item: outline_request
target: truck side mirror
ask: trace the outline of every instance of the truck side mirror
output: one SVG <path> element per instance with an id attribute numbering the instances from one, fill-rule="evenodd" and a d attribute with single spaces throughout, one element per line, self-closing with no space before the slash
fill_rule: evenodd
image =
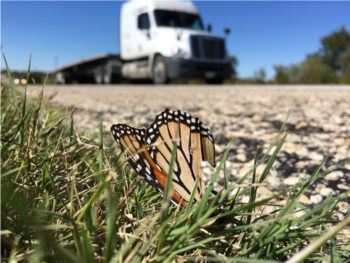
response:
<path id="1" fill-rule="evenodd" d="M 212 31 L 212 27 L 211 23 L 208 23 L 207 27 L 207 31 L 210 32 Z"/>

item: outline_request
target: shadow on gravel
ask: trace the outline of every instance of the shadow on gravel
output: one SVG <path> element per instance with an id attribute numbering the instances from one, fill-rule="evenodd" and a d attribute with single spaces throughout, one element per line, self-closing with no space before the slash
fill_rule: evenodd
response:
<path id="1" fill-rule="evenodd" d="M 277 131 L 279 131 L 284 124 L 285 128 L 285 129 L 288 133 L 292 133 L 300 135 L 309 135 L 313 133 L 329 133 L 321 127 L 319 127 L 313 126 L 307 123 L 297 124 L 293 124 L 288 122 L 286 123 L 283 122 L 278 120 L 264 120 L 267 122 L 271 124 L 272 128 L 273 128 Z"/>

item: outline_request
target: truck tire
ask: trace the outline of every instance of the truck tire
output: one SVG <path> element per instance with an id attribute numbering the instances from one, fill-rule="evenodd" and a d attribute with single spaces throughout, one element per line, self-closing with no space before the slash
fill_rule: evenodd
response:
<path id="1" fill-rule="evenodd" d="M 224 80 L 225 79 L 218 78 L 215 78 L 211 79 L 207 79 L 205 80 L 207 84 L 213 85 L 216 84 L 222 84 Z"/>
<path id="2" fill-rule="evenodd" d="M 152 74 L 153 79 L 153 83 L 159 85 L 168 83 L 168 76 L 167 67 L 165 62 L 162 56 L 157 56 L 154 61 L 153 65 Z"/>

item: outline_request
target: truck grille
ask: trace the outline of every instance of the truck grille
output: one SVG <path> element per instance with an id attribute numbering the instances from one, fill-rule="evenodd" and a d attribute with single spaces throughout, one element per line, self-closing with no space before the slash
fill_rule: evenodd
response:
<path id="1" fill-rule="evenodd" d="M 197 59 L 210 60 L 217 60 L 224 59 L 226 53 L 224 40 L 220 38 L 204 36 L 198 36 L 195 35 L 191 36 L 191 42 L 192 54 L 193 58 Z"/>

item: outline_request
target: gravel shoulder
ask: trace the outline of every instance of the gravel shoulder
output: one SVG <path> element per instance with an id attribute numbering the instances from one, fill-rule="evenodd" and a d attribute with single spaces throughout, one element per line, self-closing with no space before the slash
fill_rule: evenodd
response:
<path id="1" fill-rule="evenodd" d="M 98 118 L 102 116 L 106 130 L 114 123 L 125 123 L 137 127 L 146 126 L 152 122 L 156 114 L 167 108 L 184 110 L 199 118 L 212 130 L 216 143 L 216 153 L 219 158 L 228 142 L 234 139 L 234 145 L 228 164 L 233 179 L 241 176 L 252 167 L 253 159 L 258 145 L 266 148 L 277 134 L 284 122 L 289 133 L 287 140 L 271 173 L 268 177 L 266 187 L 261 187 L 262 195 L 285 189 L 311 174 L 326 157 L 325 169 L 333 169 L 331 173 L 317 180 L 310 191 L 301 199 L 305 204 L 318 203 L 330 195 L 344 194 L 348 198 L 338 206 L 340 212 L 346 213 L 350 208 L 350 86 L 244 86 L 240 85 L 228 86 L 191 86 L 175 85 L 165 86 L 137 85 L 94 86 L 84 85 L 73 85 L 71 86 L 47 86 L 44 90 L 45 97 L 55 96 L 50 100 L 55 104 L 69 106 L 73 105 L 76 109 L 74 116 L 78 128 L 82 130 L 96 130 L 98 126 Z M 29 89 L 31 94 L 36 94 L 42 87 L 32 85 Z M 204 165 L 204 172 L 208 174 L 211 168 Z M 258 167 L 258 174 L 263 168 Z"/>

